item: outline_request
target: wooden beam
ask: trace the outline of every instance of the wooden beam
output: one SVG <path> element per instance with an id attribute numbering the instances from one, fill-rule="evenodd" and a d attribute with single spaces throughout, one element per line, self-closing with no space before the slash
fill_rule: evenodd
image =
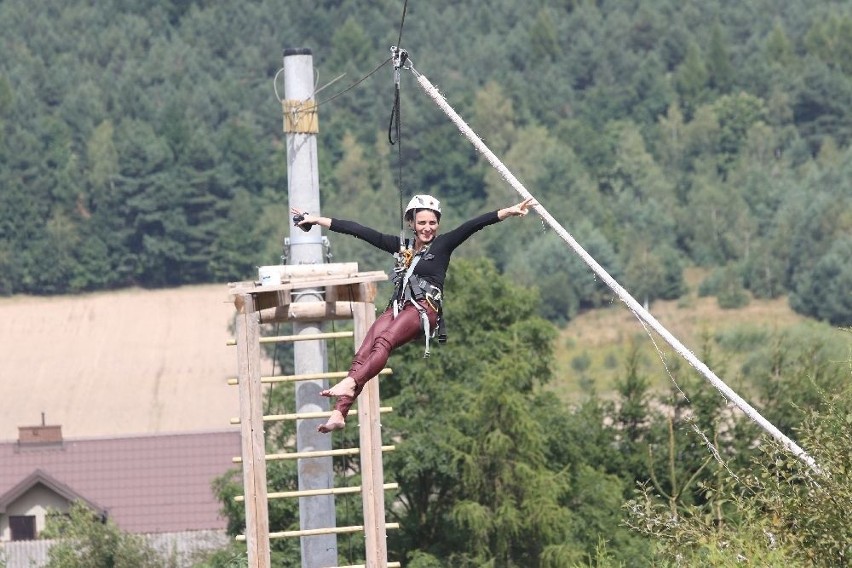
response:
<path id="1" fill-rule="evenodd" d="M 367 384 L 359 397 L 358 409 L 360 440 L 362 487 L 362 497 L 364 520 L 366 568 L 385 568 L 387 564 L 387 553 L 383 479 L 382 447 L 379 402 L 379 377 L 373 377 Z M 374 309 L 369 309 L 370 304 L 358 304 L 354 311 L 356 345 L 360 346 L 376 318 Z"/>
<path id="2" fill-rule="evenodd" d="M 244 309 L 236 317 L 238 360 L 243 477 L 246 499 L 246 534 L 249 565 L 253 568 L 270 568 L 269 528 L 265 452 L 265 440 L 263 426 L 263 395 L 260 377 L 259 317 L 250 294 L 244 294 L 241 303 Z"/>
<path id="3" fill-rule="evenodd" d="M 324 534 L 341 534 L 365 531 L 365 527 L 360 525 L 354 525 L 356 526 L 336 527 L 321 529 L 313 529 L 293 531 L 285 531 L 270 533 L 270 538 L 283 538 L 301 536 L 308 536 Z M 387 523 L 386 528 L 396 529 L 400 527 L 399 523 Z"/>
<path id="4" fill-rule="evenodd" d="M 311 373 L 295 375 L 264 376 L 260 378 L 261 384 L 269 384 L 287 382 L 295 382 L 305 380 L 313 380 L 327 378 L 342 378 L 346 377 L 348 373 L 344 371 L 333 371 L 335 372 L 315 373 Z M 228 385 L 234 386 L 239 384 L 239 378 L 232 378 L 227 380 Z M 392 374 L 392 369 L 388 368 L 383 368 L 378 375 L 385 375 Z"/>
<path id="5" fill-rule="evenodd" d="M 390 562 L 387 564 L 387 568 L 401 568 L 401 563 L 399 562 Z M 346 566 L 339 566 L 335 568 L 366 568 L 366 566 L 364 565 L 348 565 Z"/>
<path id="6" fill-rule="evenodd" d="M 355 302 L 336 301 L 338 302 L 304 302 L 263 309 L 259 311 L 261 323 L 272 323 L 297 320 L 319 321 L 352 319 Z"/>
<path id="7" fill-rule="evenodd" d="M 326 534 L 341 534 L 359 532 L 364 531 L 364 526 L 358 525 L 353 526 L 324 528 L 320 529 L 297 530 L 293 531 L 285 531 L 270 533 L 270 538 L 282 538 L 308 536 Z M 389 523 L 385 526 L 391 529 L 399 529 L 399 523 Z M 246 535 L 236 535 L 236 541 L 246 541 Z"/>
<path id="8" fill-rule="evenodd" d="M 282 273 L 280 283 L 276 282 L 261 285 L 259 281 L 245 281 L 229 283 L 229 294 L 235 297 L 246 293 L 263 292 L 289 291 L 297 289 L 312 288 L 332 286 L 344 286 L 369 282 L 388 281 L 388 275 L 383 271 L 373 271 L 352 273 L 348 272 L 342 272 L 336 273 L 323 270 L 293 275 Z M 301 267 L 323 267 L 332 265 L 297 265 Z M 296 268 L 289 265 L 281 265 L 281 270 Z"/>
<path id="9" fill-rule="evenodd" d="M 264 422 L 293 420 L 317 418 L 326 418 L 332 415 L 332 411 L 327 411 L 308 412 L 272 415 L 264 415 L 263 418 Z M 380 413 L 387 413 L 393 411 L 393 407 L 380 407 Z M 237 417 L 232 417 L 229 422 L 235 425 L 240 423 L 240 419 Z"/>
<path id="10" fill-rule="evenodd" d="M 342 487 L 323 489 L 277 492 L 272 492 L 268 493 L 268 499 L 278 499 L 322 495 L 330 495 L 328 494 L 338 495 L 354 493 L 358 493 L 363 489 L 360 486 Z M 386 490 L 398 489 L 398 483 L 386 483 L 383 488 Z M 239 495 L 234 497 L 235 502 L 240 502 L 244 500 L 244 496 Z"/>
<path id="11" fill-rule="evenodd" d="M 342 449 L 324 450 L 301 452 L 271 454 L 267 454 L 264 458 L 268 461 L 315 458 L 333 456 L 337 456 L 358 455 L 360 452 L 358 448 L 340 448 Z M 395 450 L 394 444 L 380 447 L 380 451 L 391 451 Z M 231 459 L 233 463 L 242 463 L 242 457 L 235 457 Z"/>
<path id="12" fill-rule="evenodd" d="M 329 339 L 346 338 L 353 337 L 354 333 L 346 330 L 341 332 L 331 332 L 311 334 L 261 337 L 259 342 L 262 344 L 304 341 L 310 340 Z M 226 342 L 227 347 L 236 345 L 236 340 L 232 339 Z"/>
<path id="13" fill-rule="evenodd" d="M 388 275 L 381 271 L 357 272 L 357 264 L 351 263 L 355 268 L 345 265 L 337 269 L 322 268 L 335 265 L 300 265 L 294 266 L 284 265 L 264 268 L 276 269 L 280 274 L 281 282 L 274 281 L 262 285 L 258 282 L 237 282 L 229 284 L 229 293 L 233 300 L 238 311 L 243 310 L 242 299 L 245 294 L 252 294 L 255 299 L 255 310 L 262 312 L 271 309 L 286 307 L 293 303 L 293 296 L 305 291 L 315 290 L 319 298 L 326 303 L 374 302 L 377 288 L 375 283 L 388 280 Z M 319 319 L 338 319 L 333 317 L 326 317 L 324 312 L 320 312 Z M 302 269 L 293 274 L 288 273 L 293 269 Z M 351 318 L 351 314 L 345 317 Z"/>

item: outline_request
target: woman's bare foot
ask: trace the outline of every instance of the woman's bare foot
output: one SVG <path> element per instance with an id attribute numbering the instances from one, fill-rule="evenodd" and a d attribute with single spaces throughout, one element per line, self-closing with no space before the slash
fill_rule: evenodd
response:
<path id="1" fill-rule="evenodd" d="M 317 430 L 321 433 L 328 433 L 345 428 L 345 421 L 341 412 L 337 410 L 334 410 L 326 423 L 318 426 Z"/>
<path id="2" fill-rule="evenodd" d="M 347 376 L 347 377 L 331 388 L 320 391 L 321 396 L 328 397 L 334 397 L 347 396 L 354 397 L 355 394 L 356 384 L 353 378 Z"/>

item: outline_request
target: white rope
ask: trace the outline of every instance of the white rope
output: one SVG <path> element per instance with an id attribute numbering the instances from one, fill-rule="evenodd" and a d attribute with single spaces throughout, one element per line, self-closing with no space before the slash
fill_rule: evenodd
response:
<path id="1" fill-rule="evenodd" d="M 646 310 L 620 285 L 605 271 L 549 213 L 537 199 L 533 208 L 582 259 L 616 294 L 640 319 L 648 324 L 715 387 L 727 400 L 731 401 L 751 419 L 792 453 L 816 472 L 820 471 L 814 459 L 792 440 L 786 436 L 763 417 L 750 405 L 720 379 Z M 534 198 L 529 192 L 454 110 L 427 78 L 415 70 L 412 65 L 411 70 L 421 87 L 436 103 L 475 147 L 513 188 L 525 199 Z"/>
<path id="2" fill-rule="evenodd" d="M 313 93 L 307 98 L 302 101 L 303 103 L 315 98 L 316 95 L 345 76 L 345 72 L 321 87 L 317 88 L 318 82 L 319 81 L 318 72 L 315 73 L 314 88 Z M 275 96 L 279 103 L 283 103 L 283 101 L 279 94 L 277 84 L 279 75 L 284 71 L 284 67 L 281 67 L 276 73 L 273 79 L 273 87 Z M 315 105 L 319 107 L 319 104 Z"/>

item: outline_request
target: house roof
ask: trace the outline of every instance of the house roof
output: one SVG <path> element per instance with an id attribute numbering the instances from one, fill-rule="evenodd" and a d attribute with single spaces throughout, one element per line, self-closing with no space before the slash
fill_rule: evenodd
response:
<path id="1" fill-rule="evenodd" d="M 13 442 L 0 442 L 0 510 L 6 507 L 27 488 L 40 481 L 64 496 L 78 496 L 106 511 L 111 519 L 123 530 L 135 533 L 153 533 L 226 528 L 227 521 L 219 515 L 220 505 L 212 491 L 211 482 L 233 467 L 232 458 L 240 455 L 240 433 L 237 429 L 225 431 L 104 438 L 66 439 L 60 445 L 30 447 Z"/>
<path id="2" fill-rule="evenodd" d="M 0 514 L 5 513 L 7 507 L 34 487 L 41 484 L 70 502 L 79 500 L 84 502 L 92 509 L 99 512 L 103 511 L 104 508 L 81 495 L 77 493 L 71 488 L 57 480 L 42 470 L 37 469 L 15 486 L 2 495 L 0 495 Z"/>

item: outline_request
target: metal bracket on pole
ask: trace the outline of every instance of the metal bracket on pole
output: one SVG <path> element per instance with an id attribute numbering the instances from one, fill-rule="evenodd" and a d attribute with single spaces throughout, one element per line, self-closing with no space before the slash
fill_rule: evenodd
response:
<path id="1" fill-rule="evenodd" d="M 283 242 L 282 253 L 280 257 L 281 261 L 281 264 L 286 265 L 291 255 L 291 241 L 289 237 L 284 237 Z M 331 245 L 327 236 L 321 236 L 321 243 L 325 251 L 324 256 L 326 260 L 326 263 L 331 263 L 333 256 L 331 250 Z"/>

